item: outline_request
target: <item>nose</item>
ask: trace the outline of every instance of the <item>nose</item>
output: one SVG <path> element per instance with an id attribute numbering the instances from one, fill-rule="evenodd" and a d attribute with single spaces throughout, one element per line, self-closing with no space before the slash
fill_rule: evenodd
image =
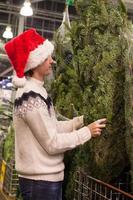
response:
<path id="1" fill-rule="evenodd" d="M 53 64 L 56 64 L 56 62 L 57 61 L 53 60 Z"/>
<path id="2" fill-rule="evenodd" d="M 56 64 L 56 62 L 51 56 L 51 64 Z"/>

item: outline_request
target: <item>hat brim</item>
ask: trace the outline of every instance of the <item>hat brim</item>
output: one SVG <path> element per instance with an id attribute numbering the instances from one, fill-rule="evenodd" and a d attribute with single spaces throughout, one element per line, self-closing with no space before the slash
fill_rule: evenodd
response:
<path id="1" fill-rule="evenodd" d="M 39 45 L 35 50 L 31 51 L 28 57 L 28 58 L 24 72 L 26 72 L 30 70 L 30 69 L 34 69 L 35 68 L 42 63 L 48 58 L 48 56 L 52 55 L 52 54 L 54 50 L 54 45 L 47 39 L 42 43 L 44 44 Z"/>

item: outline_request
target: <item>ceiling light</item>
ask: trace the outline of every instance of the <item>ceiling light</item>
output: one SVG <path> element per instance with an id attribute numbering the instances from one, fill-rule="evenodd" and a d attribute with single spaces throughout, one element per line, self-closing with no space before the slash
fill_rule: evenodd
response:
<path id="1" fill-rule="evenodd" d="M 32 16 L 33 14 L 33 12 L 30 1 L 29 0 L 25 0 L 24 5 L 21 9 L 20 12 L 21 15 L 26 16 Z"/>
<path id="2" fill-rule="evenodd" d="M 3 34 L 3 38 L 9 39 L 13 38 L 13 34 L 11 30 L 11 27 L 9 26 L 7 26 L 6 29 Z"/>

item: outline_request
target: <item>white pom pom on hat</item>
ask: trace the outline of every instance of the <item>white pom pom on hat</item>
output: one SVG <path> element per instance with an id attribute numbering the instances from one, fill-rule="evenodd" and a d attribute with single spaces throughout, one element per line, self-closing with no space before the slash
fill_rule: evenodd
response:
<path id="1" fill-rule="evenodd" d="M 5 44 L 5 49 L 7 54 L 16 73 L 13 77 L 13 84 L 17 87 L 22 87 L 25 85 L 26 79 L 24 75 L 24 73 L 30 70 L 31 69 L 35 68 L 45 60 L 48 56 L 52 54 L 54 50 L 54 46 L 53 45 L 49 40 L 44 38 L 37 33 L 35 29 L 29 29 L 11 40 Z"/>
<path id="2" fill-rule="evenodd" d="M 25 83 L 26 83 L 26 79 L 25 76 L 21 78 L 19 78 L 16 74 L 14 75 L 13 76 L 12 82 L 14 86 L 19 87 L 24 87 Z"/>

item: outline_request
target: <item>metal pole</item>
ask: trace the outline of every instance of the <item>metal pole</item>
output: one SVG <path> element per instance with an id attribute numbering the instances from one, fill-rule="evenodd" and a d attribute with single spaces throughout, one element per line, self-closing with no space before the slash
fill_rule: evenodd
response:
<path id="1" fill-rule="evenodd" d="M 18 30 L 18 34 L 22 33 L 24 29 L 24 16 L 20 15 L 19 18 Z"/>
<path id="2" fill-rule="evenodd" d="M 24 16 L 19 15 L 19 19 L 18 28 L 18 34 L 22 33 L 24 30 Z M 13 86 L 12 90 L 11 99 L 11 100 L 13 104 L 15 99 L 16 94 L 16 90 Z M 15 71 L 13 71 L 13 76 L 15 73 Z"/>

